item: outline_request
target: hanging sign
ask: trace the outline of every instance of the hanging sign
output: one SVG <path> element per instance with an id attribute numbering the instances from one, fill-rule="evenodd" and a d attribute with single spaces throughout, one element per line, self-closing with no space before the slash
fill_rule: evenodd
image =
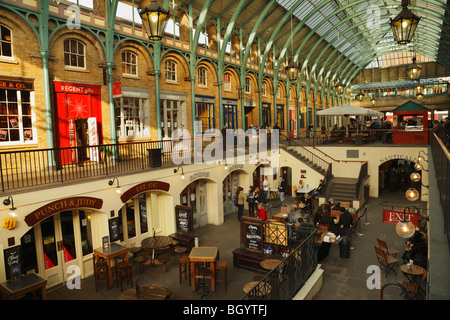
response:
<path id="1" fill-rule="evenodd" d="M 403 211 L 399 211 L 389 210 L 384 209 L 383 212 L 383 223 L 394 224 L 396 224 L 403 219 Z M 405 215 L 405 218 L 410 221 L 417 227 L 418 225 L 418 219 L 419 217 L 417 213 L 408 213 L 408 211 Z"/>

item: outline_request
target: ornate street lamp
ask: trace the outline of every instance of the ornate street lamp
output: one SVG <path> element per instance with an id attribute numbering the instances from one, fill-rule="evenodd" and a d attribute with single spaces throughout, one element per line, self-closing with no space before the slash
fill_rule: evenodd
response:
<path id="1" fill-rule="evenodd" d="M 362 101 L 364 97 L 364 94 L 361 89 L 358 94 L 357 93 L 356 98 L 360 101 Z"/>
<path id="2" fill-rule="evenodd" d="M 337 84 L 334 86 L 336 87 L 334 87 L 338 94 L 343 94 L 344 92 L 345 85 L 340 81 L 342 80 L 339 80 Z"/>
<path id="3" fill-rule="evenodd" d="M 375 106 L 376 100 L 374 97 L 375 96 L 372 96 L 371 100 L 370 100 L 373 106 L 374 104 Z"/>
<path id="4" fill-rule="evenodd" d="M 424 89 L 422 85 L 421 84 L 417 84 L 415 88 L 416 96 L 417 99 L 420 100 L 424 97 L 424 93 L 423 91 Z"/>
<path id="5" fill-rule="evenodd" d="M 418 80 L 421 72 L 422 67 L 416 63 L 416 57 L 413 57 L 412 62 L 413 60 L 413 63 L 407 66 L 406 71 L 409 79 L 412 80 Z"/>
<path id="6" fill-rule="evenodd" d="M 417 16 L 410 10 L 407 7 L 409 0 L 402 0 L 402 5 L 403 9 L 401 11 L 394 19 L 390 19 L 390 26 L 393 32 L 395 40 L 398 44 L 406 44 L 410 43 L 412 39 L 418 24 L 421 18 Z"/>
<path id="7" fill-rule="evenodd" d="M 144 28 L 148 36 L 149 40 L 154 41 L 161 40 L 165 31 L 167 22 L 169 19 L 170 12 L 161 7 L 156 1 L 157 0 L 152 0 L 150 4 L 142 10 L 142 8 L 138 11 L 141 17 Z"/>

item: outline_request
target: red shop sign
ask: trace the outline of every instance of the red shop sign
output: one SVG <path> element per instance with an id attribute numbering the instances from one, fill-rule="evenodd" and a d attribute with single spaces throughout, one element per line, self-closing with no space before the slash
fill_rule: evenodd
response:
<path id="1" fill-rule="evenodd" d="M 55 88 L 55 92 L 77 93 L 81 94 L 100 95 L 101 95 L 101 85 L 84 84 L 80 83 L 72 83 L 68 82 L 54 81 Z"/>
<path id="2" fill-rule="evenodd" d="M 384 209 L 383 212 L 383 223 L 396 224 L 401 220 L 403 219 L 403 211 L 399 211 L 389 210 Z M 411 221 L 417 228 L 418 225 L 418 219 L 419 217 L 417 213 L 409 213 L 407 212 L 405 216 L 407 220 Z"/>

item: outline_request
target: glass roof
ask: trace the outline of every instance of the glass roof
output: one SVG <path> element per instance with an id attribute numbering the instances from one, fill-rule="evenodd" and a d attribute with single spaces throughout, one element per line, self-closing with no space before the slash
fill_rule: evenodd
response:
<path id="1" fill-rule="evenodd" d="M 401 11 L 400 0 L 386 0 L 366 1 L 354 5 L 352 0 L 331 0 L 310 16 L 305 23 L 311 29 L 317 28 L 315 32 L 329 42 L 345 56 L 361 68 L 368 67 L 386 67 L 399 64 L 405 64 L 405 60 L 411 61 L 415 45 L 401 46 L 395 44 L 389 24 L 390 19 L 395 17 Z M 420 56 L 420 62 L 436 60 L 440 43 L 440 37 L 443 20 L 436 15 L 445 15 L 445 8 L 423 0 L 410 0 L 409 9 L 422 18 L 416 31 L 415 43 L 419 46 L 426 46 L 426 57 Z M 294 10 L 293 15 L 298 19 L 302 21 L 315 9 L 325 1 L 321 0 L 305 0 Z M 277 0 L 278 4 L 288 10 L 298 1 L 292 0 Z M 366 57 L 374 56 L 374 60 L 369 63 L 364 59 L 360 59 L 362 51 Z M 435 0 L 445 5 L 447 0 Z M 333 13 L 340 8 L 346 8 L 338 12 Z M 345 18 L 345 22 L 338 24 Z M 380 53 L 388 50 L 386 54 Z M 376 40 L 382 38 L 381 42 Z M 324 19 L 331 15 L 327 20 Z M 369 52 L 365 51 L 369 48 Z"/>

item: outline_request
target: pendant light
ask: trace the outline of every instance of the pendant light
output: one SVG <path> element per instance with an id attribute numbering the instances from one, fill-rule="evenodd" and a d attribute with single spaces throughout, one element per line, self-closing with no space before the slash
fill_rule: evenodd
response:
<path id="1" fill-rule="evenodd" d="M 416 58 L 415 55 L 412 59 L 412 61 L 413 63 L 407 66 L 406 71 L 409 79 L 412 80 L 418 80 L 421 72 L 422 67 L 416 63 Z"/>
<path id="2" fill-rule="evenodd" d="M 299 70 L 300 68 L 298 63 L 294 61 L 295 58 L 293 54 L 293 46 L 292 27 L 292 12 L 291 15 L 291 41 L 291 57 L 290 57 L 287 65 L 285 68 L 288 74 L 290 81 L 296 81 L 299 73 Z"/>
<path id="3" fill-rule="evenodd" d="M 393 32 L 394 37 L 396 42 L 402 45 L 410 43 L 412 39 L 418 24 L 421 18 L 415 15 L 412 11 L 407 8 L 409 1 L 407 0 L 402 0 L 402 10 L 394 19 L 390 19 L 390 26 Z"/>
<path id="4" fill-rule="evenodd" d="M 149 40 L 154 41 L 161 40 L 165 31 L 167 23 L 170 14 L 168 10 L 166 10 L 157 3 L 156 0 L 152 0 L 150 4 L 146 7 L 143 10 L 139 9 L 139 14 L 142 20 L 142 24 L 148 36 Z"/>

